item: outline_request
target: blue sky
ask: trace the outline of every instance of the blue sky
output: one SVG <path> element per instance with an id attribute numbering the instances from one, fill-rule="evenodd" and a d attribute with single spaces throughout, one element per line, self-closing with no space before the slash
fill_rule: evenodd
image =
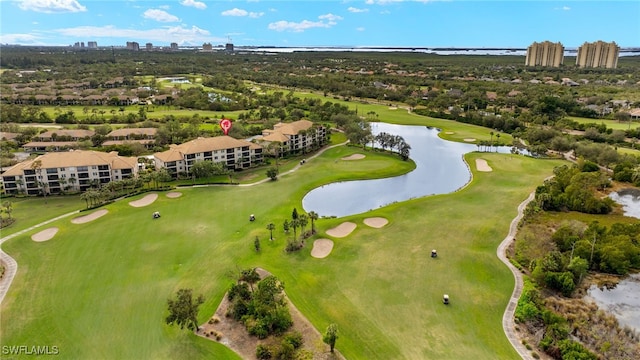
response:
<path id="1" fill-rule="evenodd" d="M 76 42 L 97 41 L 99 46 L 124 46 L 127 41 L 150 42 L 157 46 L 165 46 L 173 42 L 183 45 L 201 45 L 206 41 L 218 46 L 230 40 L 237 46 L 387 46 L 410 47 L 525 47 L 535 41 L 562 42 L 565 47 L 576 47 L 587 41 L 614 41 L 623 47 L 640 47 L 640 0 L 611 1 L 579 0 L 556 1 L 544 0 L 531 1 L 431 0 L 215 0 L 0 0 L 0 43 L 31 45 L 70 45 Z"/>

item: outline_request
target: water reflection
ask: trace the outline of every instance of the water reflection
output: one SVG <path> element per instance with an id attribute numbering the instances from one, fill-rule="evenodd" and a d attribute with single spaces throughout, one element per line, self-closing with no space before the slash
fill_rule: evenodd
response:
<path id="1" fill-rule="evenodd" d="M 383 132 L 402 136 L 411 147 L 411 157 L 416 164 L 416 169 L 408 174 L 392 178 L 332 183 L 313 190 L 303 198 L 303 208 L 307 211 L 314 211 L 321 216 L 335 216 L 340 217 L 369 211 L 392 203 L 429 195 L 449 193 L 458 189 L 470 181 L 471 174 L 463 159 L 464 154 L 478 149 L 476 145 L 446 141 L 439 138 L 437 129 L 420 126 L 397 125 L 384 123 L 372 123 L 372 132 L 376 134 Z M 510 152 L 510 147 L 499 147 L 498 152 Z"/>
<path id="2" fill-rule="evenodd" d="M 640 190 L 634 189 L 623 189 L 618 192 L 614 192 L 610 193 L 609 197 L 613 199 L 617 203 L 622 205 L 624 214 L 626 216 L 640 218 Z"/>
<path id="3" fill-rule="evenodd" d="M 589 298 L 593 299 L 599 307 L 614 315 L 622 326 L 628 326 L 640 332 L 640 274 L 634 274 L 617 284 L 615 288 L 611 289 L 601 289 L 594 285 L 588 290 Z"/>

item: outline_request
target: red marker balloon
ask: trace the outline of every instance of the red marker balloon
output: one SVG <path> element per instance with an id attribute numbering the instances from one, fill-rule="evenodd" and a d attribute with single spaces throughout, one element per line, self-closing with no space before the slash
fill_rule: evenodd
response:
<path id="1" fill-rule="evenodd" d="M 231 127 L 232 127 L 232 123 L 231 120 L 227 119 L 222 119 L 220 122 L 220 126 L 222 129 L 225 135 L 228 135 L 228 133 Z"/>

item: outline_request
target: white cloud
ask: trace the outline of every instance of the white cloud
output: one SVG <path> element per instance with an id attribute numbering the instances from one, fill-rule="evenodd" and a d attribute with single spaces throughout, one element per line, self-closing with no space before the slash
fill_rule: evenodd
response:
<path id="1" fill-rule="evenodd" d="M 115 39 L 122 39 L 122 46 L 127 41 L 134 41 L 138 40 L 146 42 L 155 42 L 166 43 L 175 42 L 184 45 L 199 45 L 205 42 L 218 42 L 223 43 L 227 39 L 218 37 L 212 37 L 209 31 L 196 26 L 186 27 L 181 25 L 175 26 L 168 26 L 159 28 L 143 30 L 127 29 L 118 28 L 110 25 L 101 27 L 91 26 L 86 26 L 58 29 L 53 31 L 57 34 L 77 38 L 105 38 L 112 42 Z"/>
<path id="2" fill-rule="evenodd" d="M 571 8 L 567 6 L 563 6 L 562 9 L 566 11 L 570 10 Z"/>
<path id="3" fill-rule="evenodd" d="M 23 10 L 39 12 L 46 13 L 62 13 L 71 12 L 71 13 L 87 11 L 87 8 L 79 3 L 77 0 L 19 0 L 19 7 Z"/>
<path id="4" fill-rule="evenodd" d="M 361 32 L 366 30 L 365 29 L 364 27 L 363 27 L 357 27 L 356 30 Z"/>
<path id="5" fill-rule="evenodd" d="M 370 10 L 368 9 L 361 9 L 353 7 L 349 7 L 347 10 L 352 13 L 360 13 L 367 12 Z"/>
<path id="6" fill-rule="evenodd" d="M 336 15 L 330 14 L 326 14 L 318 17 L 321 21 L 315 21 L 304 20 L 300 22 L 279 21 L 272 23 L 268 24 L 268 29 L 273 30 L 280 32 L 285 31 L 298 32 L 302 32 L 308 29 L 313 28 L 329 28 L 337 24 L 336 20 L 342 20 L 342 17 Z"/>
<path id="7" fill-rule="evenodd" d="M 160 22 L 177 22 L 181 20 L 179 18 L 175 16 L 170 14 L 163 10 L 153 9 L 148 9 L 143 13 L 143 17 L 149 19 L 154 20 Z"/>
<path id="8" fill-rule="evenodd" d="M 243 9 L 234 8 L 234 9 L 224 11 L 220 14 L 223 16 L 230 16 L 243 17 L 247 16 L 253 18 L 258 18 L 264 15 L 264 12 L 249 12 Z"/>
<path id="9" fill-rule="evenodd" d="M 342 20 L 343 18 L 337 15 L 334 15 L 330 13 L 329 14 L 321 15 L 318 18 L 322 20 L 328 20 L 330 24 L 335 24 L 337 20 Z"/>
<path id="10" fill-rule="evenodd" d="M 180 1 L 180 4 L 184 6 L 197 8 L 202 10 L 207 8 L 207 5 L 203 2 L 192 0 L 182 0 L 184 1 Z"/>
<path id="11" fill-rule="evenodd" d="M 29 34 L 2 34 L 0 37 L 0 43 L 7 44 L 38 44 L 40 37 L 35 35 Z"/>

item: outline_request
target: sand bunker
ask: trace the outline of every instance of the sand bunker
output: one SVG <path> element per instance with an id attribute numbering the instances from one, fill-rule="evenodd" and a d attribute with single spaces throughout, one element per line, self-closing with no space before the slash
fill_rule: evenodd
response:
<path id="1" fill-rule="evenodd" d="M 348 236 L 356 227 L 356 224 L 352 222 L 345 222 L 333 228 L 326 231 L 327 234 L 333 237 L 337 237 L 339 238 Z"/>
<path id="2" fill-rule="evenodd" d="M 451 135 L 455 133 L 452 131 L 449 131 L 445 132 L 445 134 L 448 134 Z"/>
<path id="3" fill-rule="evenodd" d="M 312 250 L 311 251 L 311 256 L 315 258 L 324 258 L 330 254 L 332 250 L 334 244 L 332 240 L 326 239 L 318 239 L 314 241 Z"/>
<path id="4" fill-rule="evenodd" d="M 367 218 L 363 221 L 365 225 L 375 228 L 381 228 L 388 224 L 389 221 L 385 218 L 379 217 L 374 217 L 370 218 Z"/>
<path id="5" fill-rule="evenodd" d="M 53 238 L 56 233 L 58 232 L 59 228 L 55 227 L 53 227 L 41 231 L 31 236 L 31 239 L 36 242 L 42 242 L 47 241 Z"/>
<path id="6" fill-rule="evenodd" d="M 166 197 L 169 198 L 177 198 L 183 195 L 182 194 L 181 192 L 170 192 L 166 194 Z"/>
<path id="7" fill-rule="evenodd" d="M 492 170 L 492 169 L 488 164 L 486 160 L 482 159 L 476 159 L 476 167 L 478 171 L 483 172 L 491 172 Z"/>
<path id="8" fill-rule="evenodd" d="M 392 106 L 388 108 L 390 109 L 388 110 L 396 110 L 399 108 Z"/>
<path id="9" fill-rule="evenodd" d="M 352 155 L 345 157 L 342 158 L 342 160 L 359 160 L 365 158 L 365 155 L 361 154 L 352 154 Z"/>
<path id="10" fill-rule="evenodd" d="M 101 209 L 90 214 L 72 219 L 71 222 L 75 224 L 80 224 L 89 222 L 99 218 L 107 214 L 109 210 Z"/>
<path id="11" fill-rule="evenodd" d="M 474 142 L 477 140 L 474 138 L 465 138 L 464 141 L 467 142 Z"/>
<path id="12" fill-rule="evenodd" d="M 149 194 L 140 199 L 135 201 L 129 202 L 129 206 L 130 205 L 134 207 L 143 207 L 151 204 L 158 198 L 158 194 L 153 193 L 155 194 Z"/>

